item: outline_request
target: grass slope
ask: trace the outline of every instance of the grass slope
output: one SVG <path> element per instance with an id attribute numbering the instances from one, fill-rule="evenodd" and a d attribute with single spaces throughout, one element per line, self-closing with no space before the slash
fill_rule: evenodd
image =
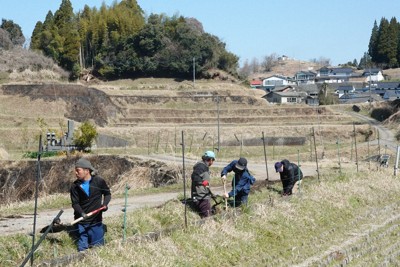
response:
<path id="1" fill-rule="evenodd" d="M 122 241 L 123 233 L 121 227 L 123 223 L 123 216 L 107 219 L 108 230 L 106 246 L 89 250 L 81 260 L 61 264 L 67 266 L 240 266 L 334 266 L 350 260 L 350 266 L 368 266 L 390 262 L 399 264 L 400 260 L 396 252 L 398 247 L 399 202 L 400 185 L 389 169 L 381 169 L 371 172 L 364 166 L 366 171 L 356 173 L 354 169 L 343 169 L 341 175 L 333 170 L 324 170 L 319 181 L 315 178 L 305 179 L 300 194 L 287 198 L 281 198 L 279 194 L 281 187 L 279 183 L 251 195 L 249 206 L 245 208 L 229 209 L 199 224 L 199 217 L 192 211 L 188 210 L 188 228 L 184 227 L 184 209 L 180 201 L 176 200 L 167 203 L 160 208 L 144 209 L 129 213 L 127 219 L 126 242 Z M 72 239 L 64 232 L 49 235 L 36 253 L 35 263 L 48 262 L 56 257 L 60 264 L 61 256 L 75 253 Z M 0 266 L 14 266 L 20 263 L 30 248 L 30 236 L 17 235 L 0 238 Z"/>

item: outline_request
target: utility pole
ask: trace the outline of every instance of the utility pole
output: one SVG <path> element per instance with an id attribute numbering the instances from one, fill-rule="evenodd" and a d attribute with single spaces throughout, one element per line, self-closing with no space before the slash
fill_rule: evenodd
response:
<path id="1" fill-rule="evenodd" d="M 369 100 L 370 108 L 371 110 L 372 104 L 371 89 L 371 66 L 370 64 L 369 73 L 369 77 L 368 81 L 369 87 Z"/>
<path id="2" fill-rule="evenodd" d="M 184 217 L 185 229 L 187 229 L 187 207 L 186 188 L 186 183 L 185 164 L 185 150 L 184 135 L 184 131 L 181 132 L 181 136 L 182 156 L 182 173 L 183 181 L 184 199 Z"/>
<path id="3" fill-rule="evenodd" d="M 357 173 L 359 170 L 358 158 L 357 145 L 357 141 L 355 128 L 355 124 L 353 121 L 353 133 L 354 137 L 355 151 L 356 161 Z"/>
<path id="4" fill-rule="evenodd" d="M 219 96 L 216 97 L 217 107 L 217 139 L 218 137 L 217 151 L 220 152 L 220 116 L 219 112 L 220 114 L 219 103 Z"/>
<path id="5" fill-rule="evenodd" d="M 264 153 L 265 163 L 267 177 L 266 180 L 269 181 L 268 165 L 266 151 L 265 139 L 264 132 L 262 132 L 262 138 L 261 138 L 263 142 Z"/>
<path id="6" fill-rule="evenodd" d="M 193 57 L 193 87 L 195 87 L 195 57 Z"/>

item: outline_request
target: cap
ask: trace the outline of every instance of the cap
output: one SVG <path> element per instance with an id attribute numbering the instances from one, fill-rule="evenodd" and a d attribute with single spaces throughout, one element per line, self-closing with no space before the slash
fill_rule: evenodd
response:
<path id="1" fill-rule="evenodd" d="M 235 165 L 236 168 L 240 170 L 244 170 L 245 169 L 247 165 L 247 161 L 246 158 L 240 158 Z"/>
<path id="2" fill-rule="evenodd" d="M 95 169 L 88 160 L 84 158 L 81 158 L 76 162 L 75 167 L 76 168 L 90 169 L 91 171 L 95 171 Z"/>
<path id="3" fill-rule="evenodd" d="M 282 172 L 284 171 L 280 168 L 284 165 L 280 162 L 276 162 L 275 164 L 275 168 L 276 172 Z"/>
<path id="4" fill-rule="evenodd" d="M 203 157 L 210 158 L 214 160 L 215 160 L 216 156 L 215 158 L 215 153 L 212 151 L 206 151 L 203 156 Z"/>

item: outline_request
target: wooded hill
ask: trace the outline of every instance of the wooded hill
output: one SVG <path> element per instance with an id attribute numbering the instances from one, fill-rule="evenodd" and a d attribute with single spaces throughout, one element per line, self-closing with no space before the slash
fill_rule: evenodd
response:
<path id="1" fill-rule="evenodd" d="M 114 2 L 111 6 L 102 5 L 99 9 L 90 7 L 86 5 L 82 11 L 74 14 L 70 0 L 63 0 L 59 9 L 53 14 L 50 10 L 43 22 L 37 22 L 33 32 L 30 47 L 34 50 L 38 50 L 52 58 L 62 67 L 71 72 L 74 79 L 83 68 L 90 68 L 96 76 L 111 79 L 141 76 L 187 78 L 193 76 L 193 68 L 197 77 L 204 77 L 205 71 L 211 68 L 218 68 L 234 74 L 238 66 L 238 57 L 225 49 L 225 44 L 217 37 L 205 32 L 201 23 L 197 19 L 178 16 L 169 17 L 165 15 L 151 14 L 146 20 L 143 11 L 135 0 L 123 0 L 118 3 Z"/>

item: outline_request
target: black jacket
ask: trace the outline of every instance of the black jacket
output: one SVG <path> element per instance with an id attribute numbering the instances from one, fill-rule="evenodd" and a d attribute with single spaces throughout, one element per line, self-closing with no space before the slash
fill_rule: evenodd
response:
<path id="1" fill-rule="evenodd" d="M 111 193 L 109 188 L 107 184 L 104 179 L 98 176 L 92 176 L 89 184 L 89 188 L 90 196 L 88 196 L 81 187 L 82 181 L 78 179 L 74 181 L 70 189 L 70 194 L 73 210 L 74 208 L 74 218 L 76 219 L 82 216 L 82 213 L 88 213 L 94 210 L 99 208 L 103 205 L 107 207 L 111 199 Z M 86 224 L 91 224 L 103 221 L 102 220 L 102 212 L 100 212 L 82 221 L 79 223 Z"/>
<path id="2" fill-rule="evenodd" d="M 297 181 L 302 179 L 303 175 L 301 169 L 294 163 L 289 162 L 289 161 L 285 159 L 280 162 L 283 164 L 283 172 L 280 173 L 280 178 L 282 182 L 283 188 L 283 193 L 286 194 L 291 194 L 292 192 L 293 187 L 296 182 Z"/>
<path id="3" fill-rule="evenodd" d="M 192 182 L 191 187 L 191 194 L 192 198 L 203 199 L 210 199 L 211 197 L 211 193 L 210 189 L 202 184 L 203 181 L 208 181 L 209 183 L 210 178 L 210 174 L 209 167 L 206 162 L 202 161 L 196 163 L 193 167 L 193 171 L 191 177 Z"/>

